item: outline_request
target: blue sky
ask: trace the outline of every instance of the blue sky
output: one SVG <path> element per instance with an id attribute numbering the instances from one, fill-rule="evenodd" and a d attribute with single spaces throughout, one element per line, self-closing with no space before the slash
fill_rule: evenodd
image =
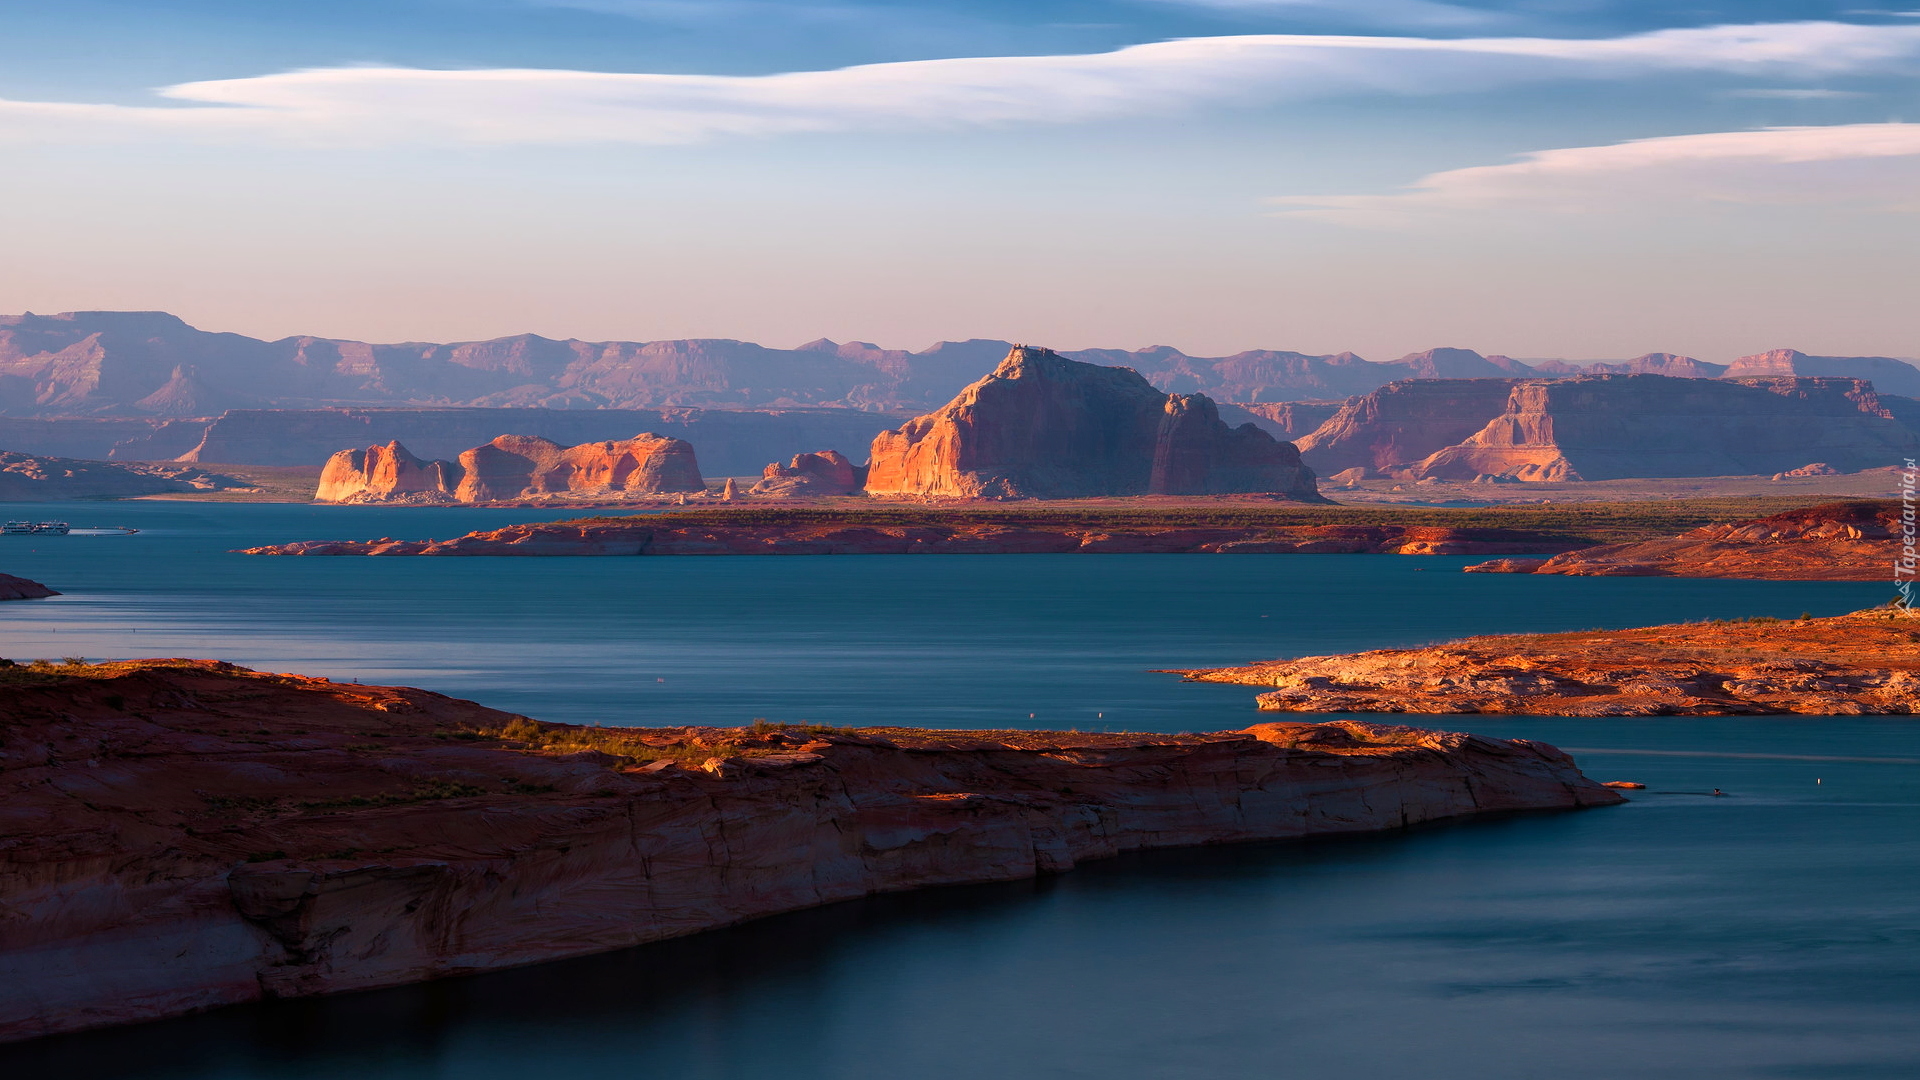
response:
<path id="1" fill-rule="evenodd" d="M 1782 345 L 1818 352 L 1919 356 L 1920 10 L 1839 3 L 1446 3 L 1435 0 L 1069 0 L 883 3 L 740 0 L 434 0 L 321 3 L 0 1 L 0 217 L 10 256 L 0 267 L 0 309 L 167 308 L 205 327 L 271 336 L 307 332 L 388 340 L 472 338 L 523 331 L 591 337 L 727 336 L 789 345 L 824 334 L 916 348 L 941 337 L 999 336 L 1071 347 L 1167 344 L 1210 353 L 1262 346 L 1389 356 L 1442 343 L 1522 356 L 1611 357 L 1664 349 L 1715 359 Z"/>

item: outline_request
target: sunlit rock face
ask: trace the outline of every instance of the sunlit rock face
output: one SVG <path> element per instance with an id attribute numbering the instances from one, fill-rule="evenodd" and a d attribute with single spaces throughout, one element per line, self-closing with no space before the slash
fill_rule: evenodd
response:
<path id="1" fill-rule="evenodd" d="M 693 447 L 684 441 L 645 432 L 631 439 L 566 446 L 538 437 L 504 435 L 460 454 L 457 462 L 421 460 L 399 443 L 337 452 L 326 462 L 315 498 L 325 502 L 477 502 L 551 495 L 590 497 L 704 491 Z"/>
<path id="2" fill-rule="evenodd" d="M 866 488 L 870 494 L 909 494 L 971 498 L 1060 498 L 1096 496 L 1271 493 L 1318 502 L 1314 474 L 1301 463 L 1296 449 L 1249 424 L 1233 429 L 1220 420 L 1214 402 L 1202 395 L 1164 395 L 1133 370 L 1078 363 L 1041 347 L 1015 346 L 991 374 L 968 387 L 944 408 L 875 437 Z"/>

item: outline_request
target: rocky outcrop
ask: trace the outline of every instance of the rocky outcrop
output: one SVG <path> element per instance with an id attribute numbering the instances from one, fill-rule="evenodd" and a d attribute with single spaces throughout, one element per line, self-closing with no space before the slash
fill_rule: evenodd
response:
<path id="1" fill-rule="evenodd" d="M 6 574 L 0 574 L 0 601 L 6 601 L 42 598 L 59 595 L 59 593 L 37 582 L 28 579 Z"/>
<path id="2" fill-rule="evenodd" d="M 1312 472 L 1300 463 L 1298 452 L 1250 424 L 1230 429 L 1220 419 L 1212 401 L 1201 395 L 1163 395 L 1133 370 L 1078 363 L 1037 347 L 1016 346 L 991 374 L 970 386 L 944 408 L 875 437 L 866 488 L 870 494 L 943 496 L 965 498 L 1024 498 L 1264 492 L 1319 502 Z"/>
<path id="3" fill-rule="evenodd" d="M 1414 479 L 1470 480 L 1482 474 L 1543 481 L 1770 474 L 1820 460 L 1848 472 L 1895 463 L 1915 451 L 1916 437 L 1880 405 L 1871 387 L 1856 380 L 1795 378 L 1731 381 L 1685 380 L 1653 375 L 1605 375 L 1515 384 L 1502 414 L 1456 446 L 1436 452 L 1411 468 Z"/>
<path id="4" fill-rule="evenodd" d="M 622 948 L 782 912 L 890 891 L 1025 878 L 1133 850 L 1383 830 L 1467 814 L 1609 805 L 1622 798 L 1580 775 L 1569 757 L 1541 743 L 1350 722 L 1261 724 L 1243 731 L 1190 736 L 801 728 L 613 729 L 545 724 L 426 692 L 257 673 L 203 660 L 16 669 L 1 704 L 0 808 L 0 1041 L 140 1021 L 241 1002 L 392 986 Z"/>
<path id="5" fill-rule="evenodd" d="M 558 496 L 573 499 L 618 498 L 705 490 L 692 446 L 683 441 L 645 433 L 626 440 L 565 446 L 537 437 L 505 435 L 462 453 L 457 462 L 420 460 L 397 441 L 363 450 L 342 450 L 333 455 L 324 468 L 315 499 L 326 502 L 487 502 Z"/>
<path id="6" fill-rule="evenodd" d="M 1297 441 L 1303 460 L 1323 476 L 1359 467 L 1375 475 L 1405 468 L 1436 452 L 1471 437 L 1504 411 L 1516 379 L 1449 379 L 1395 382 L 1346 403 L 1313 434 Z"/>
<path id="7" fill-rule="evenodd" d="M 803 517 L 784 523 L 767 521 L 764 511 L 740 517 L 695 512 L 509 526 L 444 541 L 310 541 L 246 549 L 243 553 L 262 555 L 416 555 L 443 556 L 989 554 L 1075 553 L 1098 554 L 1190 553 L 1259 554 L 1383 554 L 1444 555 L 1567 551 L 1581 545 L 1563 535 L 1514 529 L 1391 525 L 1239 526 L 1210 527 L 1178 524 L 1125 526 L 1097 523 L 956 520 L 943 514 L 917 523 L 839 522 Z"/>
<path id="8" fill-rule="evenodd" d="M 1657 375 L 1588 375 L 1550 380 L 1451 380 L 1396 383 L 1351 402 L 1299 446 L 1304 460 L 1324 475 L 1357 467 L 1409 480 L 1470 481 L 1483 476 L 1546 482 L 1725 475 L 1770 475 L 1820 460 L 1846 472 L 1888 465 L 1914 453 L 1920 437 L 1894 417 L 1869 384 L 1850 379 L 1802 378 L 1731 380 L 1683 379 Z"/>
<path id="9" fill-rule="evenodd" d="M 337 451 L 328 459 L 323 469 L 314 498 L 321 502 L 377 502 L 404 501 L 446 503 L 457 501 L 453 493 L 459 484 L 460 468 L 445 460 L 423 461 L 411 453 L 397 440 L 382 446 Z"/>
<path id="10" fill-rule="evenodd" d="M 857 492 L 863 485 L 865 469 L 856 467 L 837 451 L 827 450 L 796 455 L 786 467 L 772 462 L 763 469 L 763 477 L 750 488 L 748 494 L 766 497 L 802 497 L 848 495 Z"/>
<path id="11" fill-rule="evenodd" d="M 1889 357 L 1851 357 L 1813 356 L 1791 349 L 1777 349 L 1736 359 L 1723 374 L 1727 379 L 1818 377 L 1869 381 L 1876 391 L 1887 394 L 1920 397 L 1920 369 L 1909 363 Z"/>
<path id="12" fill-rule="evenodd" d="M 1827 504 L 1736 523 L 1707 525 L 1666 539 L 1588 547 L 1543 560 L 1505 559 L 1467 567 L 1467 572 L 1553 574 L 1577 576 L 1658 576 L 1781 580 L 1894 581 L 1901 553 L 1902 513 L 1899 503 L 1865 501 Z"/>
<path id="13" fill-rule="evenodd" d="M 1265 662 L 1244 667 L 1182 671 L 1189 679 L 1274 687 L 1258 698 L 1261 709 L 1294 712 L 1501 714 L 1564 716 L 1742 715 L 1913 715 L 1920 707 L 1920 622 L 1889 608 L 1830 618 L 1725 620 L 1624 630 L 1470 638 L 1426 648 L 1386 650 Z"/>
<path id="14" fill-rule="evenodd" d="M 242 464 L 314 465 L 343 446 L 368 446 L 400 441 L 424 459 L 454 460 L 464 451 L 488 441 L 504 430 L 570 445 L 626 439 L 635 431 L 648 431 L 695 444 L 704 469 L 721 476 L 757 473 L 763 464 L 820 446 L 866 446 L 876 434 L 905 420 L 902 414 L 841 409 L 746 410 L 694 409 L 621 410 L 485 409 L 427 409 L 236 410 L 204 425 L 202 434 L 181 458 L 185 460 Z"/>
<path id="15" fill-rule="evenodd" d="M 32 455 L 0 450 L 0 502 L 34 502 L 123 498 L 203 491 L 247 489 L 251 486 L 244 480 L 185 465 L 94 461 Z"/>

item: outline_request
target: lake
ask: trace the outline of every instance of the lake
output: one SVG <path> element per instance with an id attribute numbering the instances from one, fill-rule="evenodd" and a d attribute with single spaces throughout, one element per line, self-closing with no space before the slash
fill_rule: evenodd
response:
<path id="1" fill-rule="evenodd" d="M 0 1049 L 0 1075 L 215 1080 L 570 1078 L 1169 1078 L 1906 1077 L 1920 1068 L 1920 724 L 1875 718 L 1427 718 L 1418 723 L 1569 746 L 1592 776 L 1648 782 L 1624 808 L 1468 822 L 1364 838 L 1158 852 L 1098 863 L 1043 881 L 875 898 L 600 957 L 370 994 L 242 1007 L 190 1018 Z M 1467 559 L 1388 556 L 920 556 L 480 559 L 243 557 L 229 549 L 298 539 L 453 536 L 471 529 L 565 516 L 528 511 L 133 502 L 0 507 L 0 515 L 140 528 L 133 536 L 0 537 L 0 570 L 42 581 L 66 596 L 0 606 L 0 655 L 34 657 L 200 656 L 266 669 L 422 686 L 549 720 L 619 724 L 741 724 L 760 718 L 840 724 L 1184 731 L 1258 723 L 1253 688 L 1189 683 L 1151 670 L 1429 642 L 1465 634 L 1623 626 L 1711 617 L 1840 613 L 1886 600 L 1888 585 L 1462 575 Z"/>

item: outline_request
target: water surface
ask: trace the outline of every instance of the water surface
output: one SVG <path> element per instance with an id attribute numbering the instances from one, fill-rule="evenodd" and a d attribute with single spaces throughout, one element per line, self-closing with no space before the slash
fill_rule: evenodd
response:
<path id="1" fill-rule="evenodd" d="M 1591 774 L 1650 784 L 1624 808 L 1468 822 L 1364 838 L 1144 853 L 1034 882 L 874 898 L 610 955 L 428 986 L 259 1006 L 0 1049 L 0 1075 L 108 1080 L 489 1080 L 512 1077 L 744 1080 L 1335 1078 L 1908 1077 L 1920 1066 L 1920 724 L 1875 718 L 1546 719 L 1469 717 L 1424 722 L 1569 745 Z M 0 538 L 0 567 L 67 592 L 53 601 L 0 605 L 0 652 L 13 657 L 207 655 L 265 668 L 420 685 L 553 720 L 738 724 L 758 716 L 834 723 L 1212 730 L 1254 723 L 1253 688 L 1188 684 L 1147 670 L 1425 642 L 1471 633 L 1619 626 L 1708 617 L 1837 613 L 1884 600 L 1883 585 L 1461 575 L 1462 559 L 1374 556 L 956 556 L 622 559 L 251 559 L 226 549 L 298 538 L 447 535 L 541 515 L 504 511 L 121 503 L 57 509 L 67 521 L 140 526 L 135 537 Z M 6 517 L 50 517 L 49 507 L 0 507 Z"/>

